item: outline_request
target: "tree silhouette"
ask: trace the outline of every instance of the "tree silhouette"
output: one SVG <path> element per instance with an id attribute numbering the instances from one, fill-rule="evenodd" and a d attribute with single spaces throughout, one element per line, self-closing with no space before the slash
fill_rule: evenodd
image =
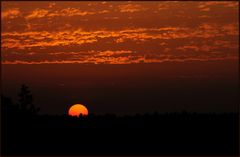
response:
<path id="1" fill-rule="evenodd" d="M 18 110 L 18 106 L 14 105 L 11 98 L 5 96 L 1 94 L 1 108 L 2 106 L 1 110 L 1 114 L 3 118 L 4 117 L 7 115 L 12 116 L 12 115 L 16 114 L 19 109 Z"/>
<path id="2" fill-rule="evenodd" d="M 21 111 L 25 113 L 37 114 L 37 113 L 39 110 L 39 108 L 35 108 L 35 106 L 33 104 L 33 97 L 29 89 L 26 85 L 23 84 L 21 87 L 20 93 L 18 94 L 19 98 L 19 106 Z"/>

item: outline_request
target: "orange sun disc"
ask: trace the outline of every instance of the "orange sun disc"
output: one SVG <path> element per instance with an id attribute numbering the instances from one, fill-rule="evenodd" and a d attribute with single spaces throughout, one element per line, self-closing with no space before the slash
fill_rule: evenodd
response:
<path id="1" fill-rule="evenodd" d="M 76 116 L 79 117 L 80 115 L 85 116 L 89 115 L 88 114 L 88 110 L 84 105 L 80 104 L 76 104 L 72 106 L 71 106 L 68 112 L 68 115 L 72 116 Z"/>

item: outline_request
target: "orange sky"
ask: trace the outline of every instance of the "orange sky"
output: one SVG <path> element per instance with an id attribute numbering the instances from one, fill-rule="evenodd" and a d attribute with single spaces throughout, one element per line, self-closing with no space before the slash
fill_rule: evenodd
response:
<path id="1" fill-rule="evenodd" d="M 30 64 L 59 63 L 102 63 L 113 64 L 146 63 L 169 61 L 204 60 L 217 60 L 238 59 L 238 42 L 239 31 L 238 12 L 238 2 L 219 2 L 215 1 L 199 2 L 129 2 L 124 2 L 2 2 L 2 35 L 2 63 L 7 64 L 17 64 L 15 63 Z"/>

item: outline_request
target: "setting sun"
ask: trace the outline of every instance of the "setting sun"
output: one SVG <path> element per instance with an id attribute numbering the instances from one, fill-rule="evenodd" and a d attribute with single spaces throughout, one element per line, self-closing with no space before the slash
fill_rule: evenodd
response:
<path id="1" fill-rule="evenodd" d="M 76 104 L 72 106 L 71 106 L 68 112 L 68 115 L 72 116 L 76 116 L 79 117 L 80 115 L 85 116 L 89 115 L 88 114 L 88 110 L 84 105 L 80 104 Z"/>

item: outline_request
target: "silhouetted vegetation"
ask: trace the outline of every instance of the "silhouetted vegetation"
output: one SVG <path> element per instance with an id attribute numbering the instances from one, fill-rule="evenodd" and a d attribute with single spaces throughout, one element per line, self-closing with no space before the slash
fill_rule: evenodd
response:
<path id="1" fill-rule="evenodd" d="M 43 115 L 37 115 L 37 109 L 34 107 L 32 95 L 27 86 L 23 85 L 21 88 L 19 103 L 14 104 L 9 97 L 1 96 L 2 111 L 2 128 L 4 128 L 2 132 L 2 151 L 3 155 L 218 155 L 239 155 L 238 135 L 239 131 L 239 125 L 238 114 L 234 113 L 211 114 L 189 113 L 185 112 L 179 113 L 170 113 L 160 114 L 156 112 L 152 114 L 129 116 L 118 116 L 111 114 L 101 115 L 90 115 L 87 117 L 70 117 L 66 115 L 59 116 Z"/>
<path id="2" fill-rule="evenodd" d="M 21 111 L 26 113 L 35 114 L 39 111 L 39 108 L 36 108 L 33 104 L 33 97 L 30 91 L 27 86 L 23 84 L 21 87 L 21 90 L 19 94 L 18 93 L 19 99 L 19 106 Z"/>

